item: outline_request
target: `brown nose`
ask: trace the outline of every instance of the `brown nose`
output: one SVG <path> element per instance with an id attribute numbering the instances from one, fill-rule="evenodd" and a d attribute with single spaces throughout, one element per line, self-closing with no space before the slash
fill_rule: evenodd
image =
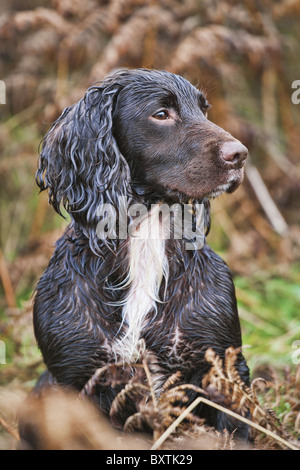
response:
<path id="1" fill-rule="evenodd" d="M 225 142 L 222 146 L 220 150 L 222 159 L 225 160 L 226 164 L 229 164 L 236 168 L 242 166 L 247 157 L 248 153 L 247 149 L 239 140 L 235 140 Z"/>

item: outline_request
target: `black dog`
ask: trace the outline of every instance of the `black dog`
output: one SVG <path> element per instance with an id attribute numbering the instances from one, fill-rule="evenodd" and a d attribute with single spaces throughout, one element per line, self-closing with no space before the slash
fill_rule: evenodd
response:
<path id="1" fill-rule="evenodd" d="M 62 204 L 71 217 L 71 224 L 58 242 L 49 266 L 37 285 L 34 304 L 34 325 L 36 337 L 47 367 L 57 383 L 80 390 L 97 368 L 118 361 L 135 363 L 143 345 L 156 358 L 155 385 L 158 394 L 163 382 L 176 371 L 181 371 L 183 381 L 201 386 L 202 377 L 210 369 L 204 358 L 205 352 L 210 347 L 223 358 L 227 347 L 241 347 L 241 335 L 232 276 L 227 266 L 205 243 L 196 249 L 186 249 L 187 237 L 164 237 L 164 216 L 154 217 L 163 203 L 180 207 L 189 203 L 195 208 L 198 203 L 205 209 L 202 218 L 208 232 L 210 223 L 209 200 L 224 192 L 233 192 L 241 184 L 247 150 L 239 141 L 207 119 L 208 103 L 204 95 L 182 77 L 163 71 L 141 69 L 118 72 L 88 90 L 82 100 L 65 110 L 44 138 L 37 174 L 37 182 L 41 190 L 49 189 L 49 201 L 60 214 Z M 146 208 L 147 215 L 130 236 L 116 236 L 121 226 L 121 209 L 139 204 Z M 246 436 L 247 430 L 240 424 L 220 413 L 201 405 L 196 412 L 218 429 L 236 429 L 239 436 Z M 99 389 L 98 398 L 101 409 L 108 412 L 117 389 L 104 387 Z M 241 353 L 237 365 L 241 379 L 248 384 L 249 372 Z M 141 237 L 147 221 L 157 236 Z M 113 226 L 101 231 L 98 224 L 105 220 L 109 225 L 109 212 L 112 216 Z M 115 236 L 105 236 L 110 230 Z"/>

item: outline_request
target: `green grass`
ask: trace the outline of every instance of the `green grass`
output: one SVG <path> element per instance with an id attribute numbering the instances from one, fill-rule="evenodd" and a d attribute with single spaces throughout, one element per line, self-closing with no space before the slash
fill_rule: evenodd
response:
<path id="1" fill-rule="evenodd" d="M 235 280 L 243 337 L 243 344 L 251 347 L 244 352 L 252 368 L 263 363 L 281 366 L 286 365 L 293 365 L 292 355 L 294 351 L 293 342 L 300 339 L 300 298 L 299 265 L 294 265 L 287 276 L 272 275 L 266 272 L 260 272 L 250 278 L 236 276 Z"/>

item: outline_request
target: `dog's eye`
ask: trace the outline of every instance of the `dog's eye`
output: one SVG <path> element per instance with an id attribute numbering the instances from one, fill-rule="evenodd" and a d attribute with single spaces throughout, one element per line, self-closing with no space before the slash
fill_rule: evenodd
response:
<path id="1" fill-rule="evenodd" d="M 167 111 L 165 110 L 161 110 L 159 111 L 152 116 L 154 118 L 158 120 L 165 120 L 169 118 L 169 115 Z"/>
<path id="2" fill-rule="evenodd" d="M 210 104 L 206 102 L 205 104 L 201 106 L 201 109 L 206 118 L 208 117 L 208 111 L 211 107 L 211 105 L 208 105 Z"/>

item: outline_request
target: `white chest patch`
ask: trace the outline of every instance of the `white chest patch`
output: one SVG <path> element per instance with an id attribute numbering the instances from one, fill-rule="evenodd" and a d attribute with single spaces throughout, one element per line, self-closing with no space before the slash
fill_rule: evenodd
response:
<path id="1" fill-rule="evenodd" d="M 157 312 L 157 302 L 160 302 L 159 295 L 160 286 L 163 278 L 167 281 L 168 275 L 168 261 L 165 252 L 165 242 L 162 225 L 159 218 L 159 207 L 157 204 L 132 234 L 129 240 L 129 272 L 126 281 L 124 285 L 129 286 L 129 291 L 123 303 L 123 309 L 122 313 L 123 321 L 126 321 L 128 328 L 124 336 L 114 344 L 113 349 L 115 354 L 126 363 L 135 362 L 142 352 L 140 338 L 144 324 L 145 318 L 149 311 L 153 310 L 154 317 Z"/>

